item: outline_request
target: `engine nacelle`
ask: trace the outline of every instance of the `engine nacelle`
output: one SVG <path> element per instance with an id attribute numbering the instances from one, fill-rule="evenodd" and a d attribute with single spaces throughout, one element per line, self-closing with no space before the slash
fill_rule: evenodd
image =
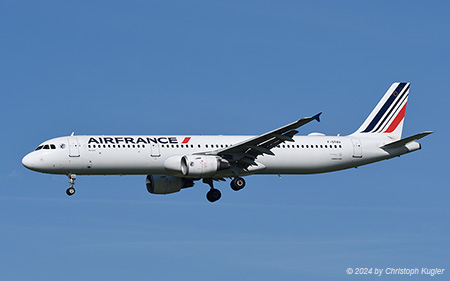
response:
<path id="1" fill-rule="evenodd" d="M 194 186 L 193 180 L 176 177 L 163 175 L 147 175 L 146 180 L 146 186 L 149 193 L 156 194 L 167 194 L 179 192 L 182 188 L 186 188 Z"/>
<path id="2" fill-rule="evenodd" d="M 204 177 L 211 176 L 217 172 L 217 171 L 229 168 L 230 166 L 229 162 L 217 156 L 193 155 L 186 155 L 181 158 L 181 171 L 184 176 L 201 178 Z"/>

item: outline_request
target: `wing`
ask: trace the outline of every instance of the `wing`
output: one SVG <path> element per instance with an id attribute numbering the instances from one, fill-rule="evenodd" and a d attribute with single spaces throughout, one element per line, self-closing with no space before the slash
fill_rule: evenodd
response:
<path id="1" fill-rule="evenodd" d="M 226 148 L 210 152 L 207 154 L 212 154 L 220 156 L 228 160 L 232 164 L 236 164 L 238 168 L 246 169 L 252 165 L 259 165 L 254 161 L 258 156 L 263 154 L 274 155 L 271 149 L 284 142 L 293 142 L 293 136 L 299 132 L 296 129 L 314 120 L 320 121 L 321 112 L 312 117 L 303 118 L 277 129 L 256 137 L 254 137 Z"/>

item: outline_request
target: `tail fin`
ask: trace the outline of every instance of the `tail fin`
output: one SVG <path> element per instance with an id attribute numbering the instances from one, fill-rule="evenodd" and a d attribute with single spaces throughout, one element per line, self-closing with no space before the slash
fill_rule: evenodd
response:
<path id="1" fill-rule="evenodd" d="M 354 134 L 365 134 L 369 135 L 374 134 L 382 134 L 388 136 L 393 140 L 397 140 L 401 139 L 402 132 L 407 102 L 409 93 L 410 83 L 393 83 L 380 101 L 362 125 Z"/>

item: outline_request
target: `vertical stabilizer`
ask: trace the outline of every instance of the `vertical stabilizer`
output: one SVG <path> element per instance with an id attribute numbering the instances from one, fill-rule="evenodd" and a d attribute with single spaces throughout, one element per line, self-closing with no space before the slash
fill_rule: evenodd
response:
<path id="1" fill-rule="evenodd" d="M 406 108 L 409 93 L 410 83 L 393 83 L 380 101 L 362 125 L 354 134 L 369 135 L 381 134 L 389 136 L 392 140 L 397 140 L 401 139 L 402 132 Z"/>

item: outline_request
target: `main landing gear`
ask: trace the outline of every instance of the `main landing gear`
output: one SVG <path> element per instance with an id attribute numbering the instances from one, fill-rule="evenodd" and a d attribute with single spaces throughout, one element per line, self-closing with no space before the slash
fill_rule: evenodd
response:
<path id="1" fill-rule="evenodd" d="M 211 179 L 203 179 L 203 182 L 207 184 L 212 188 L 207 192 L 206 197 L 209 202 L 215 202 L 221 198 L 221 194 L 220 190 L 214 188 L 213 185 L 213 180 Z"/>
<path id="2" fill-rule="evenodd" d="M 231 188 L 235 191 L 238 191 L 245 187 L 245 185 L 246 183 L 244 179 L 240 177 L 237 177 L 233 179 L 230 184 Z"/>
<path id="3" fill-rule="evenodd" d="M 209 192 L 208 190 L 206 197 L 208 201 L 213 202 L 214 202 L 220 199 L 221 198 L 221 194 L 220 190 L 213 188 L 211 188 Z"/>
<path id="4" fill-rule="evenodd" d="M 214 188 L 212 179 L 203 179 L 203 182 L 207 184 L 212 188 L 207 192 L 206 197 L 209 202 L 215 202 L 221 198 L 221 193 L 219 189 Z M 232 180 L 230 184 L 231 188 L 235 191 L 238 191 L 245 187 L 246 183 L 244 179 L 240 177 L 237 177 Z"/>
<path id="5" fill-rule="evenodd" d="M 75 194 L 75 190 L 73 186 L 74 186 L 76 178 L 76 174 L 68 174 L 69 181 L 70 187 L 66 190 L 66 194 L 69 196 L 71 196 Z"/>

